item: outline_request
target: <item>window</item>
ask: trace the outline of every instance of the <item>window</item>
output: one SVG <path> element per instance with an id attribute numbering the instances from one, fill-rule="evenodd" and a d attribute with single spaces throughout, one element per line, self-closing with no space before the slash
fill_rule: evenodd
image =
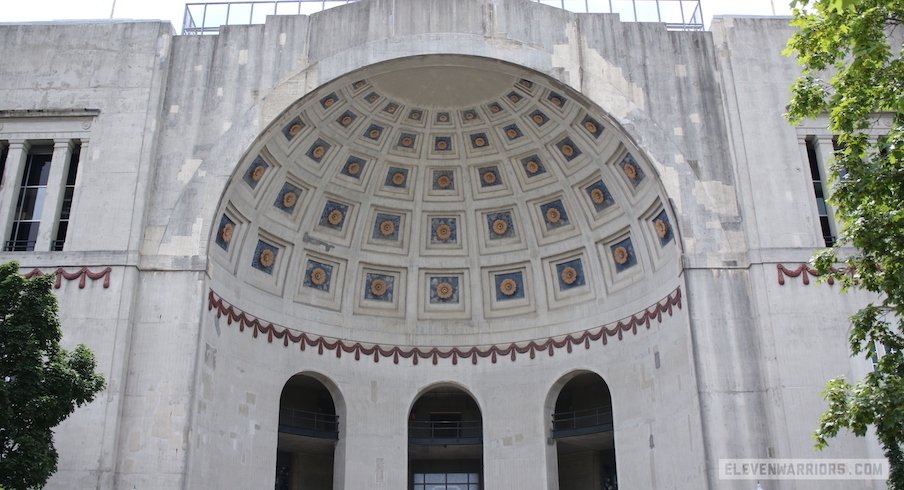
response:
<path id="1" fill-rule="evenodd" d="M 6 245 L 6 251 L 33 251 L 37 240 L 40 221 L 46 195 L 53 151 L 52 147 L 37 146 L 32 148 L 28 153 L 19 192 L 10 239 Z"/>
<path id="2" fill-rule="evenodd" d="M 63 251 L 65 240 L 72 241 L 71 218 L 77 173 L 86 164 L 81 153 L 87 151 L 94 120 L 101 112 L 96 109 L 61 109 L 10 110 L 0 109 L 0 172 L 3 180 L 0 186 L 0 242 L 4 251 Z"/>
<path id="3" fill-rule="evenodd" d="M 0 196 L 1 200 L 7 204 L 8 234 L 4 247 L 5 251 L 62 251 L 66 240 L 82 145 L 78 140 L 56 139 L 52 145 L 45 141 L 17 143 L 6 150 L 5 167 L 5 188 Z M 19 186 L 10 186 L 15 181 Z"/>
<path id="4" fill-rule="evenodd" d="M 68 226 L 71 207 L 74 194 L 75 184 L 80 157 L 80 153 L 81 147 L 80 143 L 76 143 L 72 151 L 63 194 L 62 205 L 59 218 L 56 236 L 51 246 L 51 250 L 56 251 L 62 251 L 65 242 Z"/>
<path id="5" fill-rule="evenodd" d="M 886 351 L 886 348 L 884 344 L 873 341 L 872 344 L 873 349 L 873 353 L 870 358 L 871 364 L 873 371 L 878 369 L 879 358 L 885 355 Z"/>
<path id="6" fill-rule="evenodd" d="M 413 476 L 413 490 L 480 490 L 480 481 L 478 473 L 415 473 Z"/>
<path id="7" fill-rule="evenodd" d="M 827 114 L 813 119 L 802 121 L 797 132 L 801 158 L 807 161 L 810 171 L 810 183 L 815 200 L 814 210 L 819 223 L 819 228 L 813 231 L 821 234 L 822 240 L 826 246 L 833 246 L 838 240 L 838 225 L 835 220 L 835 215 L 832 205 L 828 203 L 834 190 L 828 183 L 830 166 L 839 154 L 847 149 L 839 142 L 838 135 L 832 134 Z M 867 132 L 870 140 L 874 143 L 888 133 L 893 125 L 895 113 L 876 113 L 873 125 Z M 847 175 L 845 168 L 837 167 L 839 179 L 845 179 Z"/>
<path id="8" fill-rule="evenodd" d="M 836 236 L 834 232 L 834 221 L 829 207 L 826 202 L 827 196 L 826 176 L 823 171 L 824 166 L 819 164 L 824 162 L 824 155 L 820 155 L 820 150 L 817 139 L 813 136 L 809 136 L 805 139 L 807 156 L 811 175 L 813 189 L 816 201 L 821 231 L 826 246 L 832 246 L 836 240 Z"/>

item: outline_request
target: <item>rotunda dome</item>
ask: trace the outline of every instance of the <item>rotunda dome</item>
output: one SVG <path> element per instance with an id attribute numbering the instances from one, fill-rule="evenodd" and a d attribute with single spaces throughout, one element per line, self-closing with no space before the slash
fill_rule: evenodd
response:
<path id="1" fill-rule="evenodd" d="M 326 337 L 412 345 L 476 345 L 562 335 L 617 319 L 659 301 L 678 284 L 676 232 L 665 195 L 654 168 L 608 114 L 579 94 L 546 76 L 499 61 L 461 56 L 437 55 L 385 62 L 333 80 L 293 104 L 264 132 L 239 163 L 222 201 L 210 245 L 214 288 L 225 300 L 269 321 Z"/>

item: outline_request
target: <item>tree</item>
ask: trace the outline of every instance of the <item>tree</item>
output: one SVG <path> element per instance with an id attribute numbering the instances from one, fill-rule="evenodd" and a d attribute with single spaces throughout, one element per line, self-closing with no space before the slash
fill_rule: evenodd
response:
<path id="1" fill-rule="evenodd" d="M 813 265 L 827 277 L 840 281 L 845 290 L 852 288 L 876 293 L 877 299 L 852 316 L 849 343 L 853 355 L 876 356 L 877 345 L 882 344 L 888 352 L 880 358 L 876 369 L 854 385 L 841 378 L 830 380 L 824 395 L 830 405 L 821 417 L 815 436 L 817 448 L 821 449 L 844 428 L 861 437 L 872 426 L 890 464 L 889 489 L 904 489 L 904 344 L 901 321 L 904 316 L 904 61 L 902 55 L 904 0 L 793 0 L 793 25 L 800 29 L 789 41 L 787 54 L 796 54 L 804 72 L 793 86 L 789 114 L 791 122 L 828 113 L 829 127 L 838 138 L 839 148 L 829 172 L 834 191 L 830 201 L 834 206 L 841 233 L 835 247 L 814 254 Z M 876 138 L 876 124 L 880 120 L 891 125 L 888 131 Z"/>
<path id="2" fill-rule="evenodd" d="M 53 445 L 52 429 L 72 413 L 75 408 L 91 401 L 106 386 L 103 377 L 95 372 L 95 361 L 90 349 L 80 344 L 71 353 L 60 347 L 62 333 L 57 312 L 57 301 L 51 290 L 53 277 L 49 275 L 27 279 L 18 273 L 19 266 L 15 261 L 0 265 L 0 488 L 19 489 L 41 487 L 56 469 L 57 453 Z"/>

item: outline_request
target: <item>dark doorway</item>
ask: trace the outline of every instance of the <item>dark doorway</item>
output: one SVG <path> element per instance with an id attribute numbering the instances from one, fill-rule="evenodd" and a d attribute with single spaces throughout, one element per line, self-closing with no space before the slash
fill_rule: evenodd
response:
<path id="1" fill-rule="evenodd" d="M 618 489 L 615 453 L 611 396 L 607 385 L 601 377 L 593 373 L 583 373 L 575 376 L 565 384 L 557 398 L 551 420 L 552 436 L 556 445 L 556 456 L 559 490 L 586 490 L 590 489 L 613 490 Z"/>
<path id="2" fill-rule="evenodd" d="M 409 490 L 482 490 L 482 419 L 479 407 L 471 396 L 456 387 L 439 387 L 426 392 L 418 398 L 409 415 Z"/>
<path id="3" fill-rule="evenodd" d="M 329 391 L 323 383 L 313 377 L 305 375 L 295 375 L 286 384 L 281 394 L 279 412 L 279 424 L 275 490 L 333 490 L 334 455 L 339 434 L 339 421 L 333 399 Z"/>

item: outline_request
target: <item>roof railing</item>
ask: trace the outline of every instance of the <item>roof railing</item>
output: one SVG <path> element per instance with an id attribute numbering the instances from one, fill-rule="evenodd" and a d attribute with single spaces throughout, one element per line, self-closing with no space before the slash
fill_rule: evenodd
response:
<path id="1" fill-rule="evenodd" d="M 248 1 L 228 1 L 193 3 L 186 4 L 182 30 L 182 35 L 193 35 L 216 34 L 222 26 L 264 24 L 268 15 L 308 15 L 358 0 L 250 0 Z M 684 30 L 699 31 L 704 29 L 704 24 L 700 0 L 529 0 L 577 13 L 612 13 L 619 14 L 622 21 L 631 22 L 655 22 L 664 23 L 669 30 Z"/>

